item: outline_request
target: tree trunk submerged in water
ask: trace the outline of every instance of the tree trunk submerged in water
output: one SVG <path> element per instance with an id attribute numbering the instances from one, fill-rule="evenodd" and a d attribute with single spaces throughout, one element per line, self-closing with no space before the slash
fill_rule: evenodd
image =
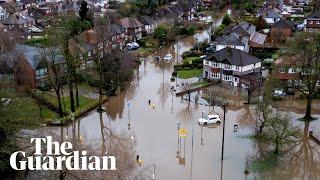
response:
<path id="1" fill-rule="evenodd" d="M 61 100 L 60 89 L 59 89 L 55 91 L 57 96 L 58 102 L 58 112 L 60 117 L 63 117 L 62 103 Z"/>
<path id="2" fill-rule="evenodd" d="M 70 103 L 71 111 L 74 112 L 75 112 L 74 97 L 73 89 L 73 85 L 72 82 L 69 82 L 69 89 Z"/>
<path id="3" fill-rule="evenodd" d="M 307 99 L 307 103 L 306 112 L 304 118 L 304 119 L 308 121 L 312 120 L 311 113 L 312 105 L 312 101 L 313 101 L 312 97 L 308 96 Z"/>

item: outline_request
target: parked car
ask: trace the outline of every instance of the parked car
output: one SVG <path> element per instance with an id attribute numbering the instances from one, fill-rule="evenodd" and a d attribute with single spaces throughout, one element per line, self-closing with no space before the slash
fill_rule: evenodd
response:
<path id="1" fill-rule="evenodd" d="M 157 61 L 161 61 L 162 57 L 161 59 L 161 56 L 154 56 L 154 59 Z"/>
<path id="2" fill-rule="evenodd" d="M 127 44 L 127 49 L 130 50 L 137 50 L 139 48 L 139 44 L 135 42 L 132 42 Z"/>
<path id="3" fill-rule="evenodd" d="M 170 54 L 166 54 L 164 58 L 165 61 L 170 61 L 171 60 L 173 56 Z"/>
<path id="4" fill-rule="evenodd" d="M 284 91 L 283 89 L 278 89 L 274 90 L 273 96 L 276 97 L 283 97 L 287 95 Z"/>
<path id="5" fill-rule="evenodd" d="M 220 119 L 219 115 L 209 115 L 205 118 L 201 118 L 198 120 L 198 124 L 200 125 L 215 124 L 219 124 L 221 123 L 221 119 Z"/>

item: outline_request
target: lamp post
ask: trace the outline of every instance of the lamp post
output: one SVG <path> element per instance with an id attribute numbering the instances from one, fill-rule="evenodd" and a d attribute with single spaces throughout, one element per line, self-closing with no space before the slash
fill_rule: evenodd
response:
<path id="1" fill-rule="evenodd" d="M 226 110 L 226 106 L 228 106 L 228 103 L 224 103 L 226 104 L 223 104 L 224 117 L 223 118 L 223 127 L 222 142 L 222 149 L 221 160 L 223 160 L 224 154 L 224 142 L 225 128 L 225 122 Z"/>
<path id="2" fill-rule="evenodd" d="M 203 145 L 203 125 L 201 125 L 201 145 Z M 202 119 L 204 119 L 204 112 L 202 110 Z"/>
<path id="3" fill-rule="evenodd" d="M 153 165 L 153 169 L 152 180 L 155 180 L 156 168 L 155 162 Z"/>

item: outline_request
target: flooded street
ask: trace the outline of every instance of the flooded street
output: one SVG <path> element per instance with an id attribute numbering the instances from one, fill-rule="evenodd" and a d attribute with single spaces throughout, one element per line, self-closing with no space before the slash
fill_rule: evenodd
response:
<path id="1" fill-rule="evenodd" d="M 175 59 L 169 63 L 156 62 L 152 56 L 149 56 L 139 67 L 135 72 L 135 79 L 130 84 L 126 90 L 121 92 L 119 96 L 113 97 L 104 105 L 106 112 L 100 114 L 94 110 L 86 116 L 76 121 L 76 133 L 86 143 L 95 142 L 102 146 L 102 139 L 104 139 L 102 131 L 106 127 L 112 131 L 121 134 L 128 135 L 135 144 L 135 150 L 143 162 L 141 167 L 153 172 L 153 166 L 155 163 L 155 169 L 156 179 L 163 180 L 184 180 L 241 179 L 254 179 L 254 174 L 249 174 L 247 178 L 244 173 L 247 157 L 253 152 L 251 139 L 246 137 L 252 132 L 249 129 L 240 127 L 237 132 L 234 132 L 234 124 L 237 124 L 240 116 L 243 111 L 244 106 L 237 107 L 233 106 L 227 107 L 225 130 L 225 140 L 223 168 L 221 168 L 222 125 L 213 125 L 202 127 L 197 124 L 197 120 L 204 114 L 214 113 L 219 115 L 223 119 L 223 109 L 217 106 L 211 107 L 189 103 L 181 97 L 177 97 L 170 90 L 170 86 L 175 86 L 176 82 L 170 82 L 171 75 L 173 71 L 173 65 L 181 61 L 181 54 L 189 49 L 194 45 L 196 41 L 205 41 L 209 32 L 205 32 L 195 34 L 195 38 L 191 37 L 179 41 L 172 46 L 160 50 L 157 54 L 163 56 L 170 52 Z M 64 135 L 70 136 L 73 128 L 72 124 L 62 129 Z M 187 130 L 185 137 L 179 137 L 178 128 Z M 319 127 L 313 124 L 320 124 L 316 121 L 311 123 L 314 128 Z M 178 80 L 178 84 L 182 83 L 186 80 Z M 52 129 L 56 129 L 60 132 L 60 128 L 50 127 Z"/>
<path id="2" fill-rule="evenodd" d="M 210 179 L 220 176 L 220 168 L 221 148 L 222 126 L 210 127 L 203 127 L 203 145 L 201 145 L 201 127 L 195 122 L 202 116 L 202 110 L 206 115 L 209 111 L 209 107 L 193 104 L 183 100 L 179 97 L 172 96 L 170 89 L 170 84 L 169 80 L 173 69 L 165 69 L 164 74 L 164 85 L 163 82 L 163 73 L 161 69 L 157 68 L 157 64 L 151 59 L 139 67 L 139 78 L 131 84 L 130 88 L 119 96 L 113 98 L 105 104 L 106 113 L 103 113 L 103 122 L 114 131 L 130 134 L 136 143 L 136 152 L 144 162 L 144 166 L 155 163 L 156 165 L 156 174 L 158 179 Z M 243 176 L 244 165 L 246 153 L 250 150 L 250 139 L 240 138 L 246 134 L 241 130 L 237 133 L 233 133 L 233 125 L 236 121 L 238 116 L 238 111 L 227 111 L 226 122 L 225 153 L 224 170 L 224 179 L 233 179 Z M 85 118 L 80 119 L 80 133 L 84 140 L 89 142 L 101 139 L 99 116 L 97 112 L 93 112 Z M 187 133 L 186 138 L 182 138 L 178 141 L 178 121 L 180 124 L 180 128 L 187 128 Z M 214 111 L 222 117 L 223 113 L 221 107 L 215 107 Z M 185 164 L 179 165 L 179 158 L 177 158 L 177 151 L 179 151 L 179 156 L 185 159 Z M 154 110 L 148 103 L 149 98 L 155 105 Z M 127 128 L 130 123 L 130 129 Z M 72 127 L 70 125 L 69 133 Z"/>

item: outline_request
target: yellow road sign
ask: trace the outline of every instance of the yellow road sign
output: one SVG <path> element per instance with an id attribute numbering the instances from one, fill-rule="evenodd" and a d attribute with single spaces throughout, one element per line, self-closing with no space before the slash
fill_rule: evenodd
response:
<path id="1" fill-rule="evenodd" d="M 187 133 L 187 129 L 183 128 L 181 128 L 180 127 L 179 132 L 180 137 L 186 137 Z"/>

